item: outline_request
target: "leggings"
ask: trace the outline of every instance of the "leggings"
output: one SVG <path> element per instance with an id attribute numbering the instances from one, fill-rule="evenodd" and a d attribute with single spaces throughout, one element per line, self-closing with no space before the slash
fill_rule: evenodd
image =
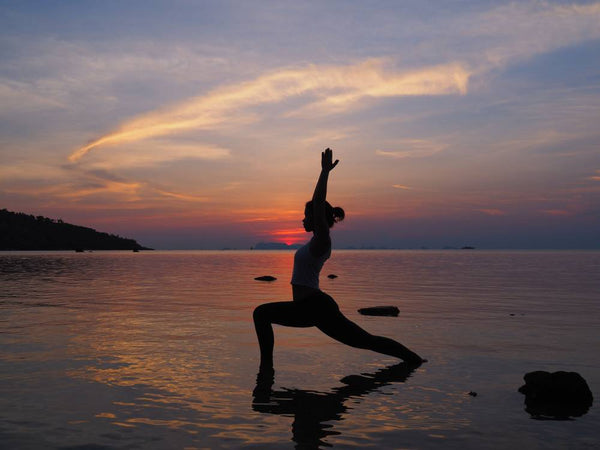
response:
<path id="1" fill-rule="evenodd" d="M 385 337 L 372 335 L 347 318 L 341 313 L 335 300 L 324 292 L 320 291 L 305 299 L 298 301 L 277 302 L 262 304 L 255 309 L 253 316 L 261 354 L 261 368 L 266 369 L 272 368 L 274 339 L 272 324 L 294 327 L 310 327 L 315 326 L 325 334 L 342 343 L 352 347 L 370 350 L 402 359 L 408 362 L 420 363 L 422 359 L 415 353 L 396 341 Z"/>

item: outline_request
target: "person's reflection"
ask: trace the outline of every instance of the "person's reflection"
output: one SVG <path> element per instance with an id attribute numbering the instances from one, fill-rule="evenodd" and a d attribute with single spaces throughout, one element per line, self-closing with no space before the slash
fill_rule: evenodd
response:
<path id="1" fill-rule="evenodd" d="M 341 434 L 333 429 L 333 425 L 325 422 L 342 420 L 342 414 L 349 410 L 344 403 L 350 398 L 361 397 L 393 382 L 404 382 L 419 365 L 402 362 L 379 370 L 375 373 L 346 376 L 340 380 L 344 385 L 333 389 L 329 392 L 321 392 L 282 388 L 281 390 L 271 390 L 274 383 L 274 371 L 261 371 L 257 376 L 257 382 L 253 394 L 253 410 L 264 413 L 287 415 L 294 416 L 292 427 L 293 440 L 296 444 L 296 448 L 316 448 L 320 446 L 332 446 L 322 440 L 328 436 Z"/>

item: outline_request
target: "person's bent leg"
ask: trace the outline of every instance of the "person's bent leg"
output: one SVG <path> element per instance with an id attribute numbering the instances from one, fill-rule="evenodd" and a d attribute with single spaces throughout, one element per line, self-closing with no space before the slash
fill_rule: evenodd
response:
<path id="1" fill-rule="evenodd" d="M 294 327 L 307 327 L 314 326 L 305 308 L 297 302 L 289 301 L 287 302 L 278 302 L 262 304 L 255 309 L 253 315 L 256 333 L 259 343 L 261 358 L 260 366 L 261 370 L 272 370 L 273 366 L 273 357 L 274 337 L 272 324 L 276 324 Z"/>

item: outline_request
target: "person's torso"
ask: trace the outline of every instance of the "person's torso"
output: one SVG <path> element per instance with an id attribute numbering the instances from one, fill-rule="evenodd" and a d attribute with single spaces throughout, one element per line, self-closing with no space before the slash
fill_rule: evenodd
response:
<path id="1" fill-rule="evenodd" d="M 331 256 L 331 247 L 323 255 L 316 257 L 311 253 L 310 249 L 311 240 L 297 250 L 294 256 L 294 262 L 291 285 L 306 286 L 313 289 L 319 289 L 319 274 L 325 262 Z"/>

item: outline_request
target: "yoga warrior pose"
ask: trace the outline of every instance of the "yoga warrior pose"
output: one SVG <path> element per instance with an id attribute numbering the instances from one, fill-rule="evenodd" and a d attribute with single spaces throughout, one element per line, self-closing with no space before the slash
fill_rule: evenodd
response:
<path id="1" fill-rule="evenodd" d="M 341 313 L 337 304 L 331 297 L 319 289 L 319 274 L 323 265 L 331 253 L 331 240 L 329 230 L 335 223 L 344 219 L 344 210 L 338 207 L 332 207 L 326 200 L 327 185 L 329 172 L 335 168 L 339 161 L 333 162 L 332 151 L 328 148 L 322 153 L 321 164 L 322 169 L 312 199 L 305 206 L 303 224 L 305 231 L 314 233 L 311 240 L 296 251 L 291 282 L 292 286 L 293 301 L 268 303 L 258 306 L 254 311 L 253 316 L 261 354 L 260 371 L 272 371 L 274 338 L 272 324 L 294 327 L 308 327 L 315 326 L 333 339 L 353 347 L 367 349 L 400 358 L 409 363 L 420 363 L 425 360 L 398 342 L 388 338 L 372 335 L 347 318 Z"/>

